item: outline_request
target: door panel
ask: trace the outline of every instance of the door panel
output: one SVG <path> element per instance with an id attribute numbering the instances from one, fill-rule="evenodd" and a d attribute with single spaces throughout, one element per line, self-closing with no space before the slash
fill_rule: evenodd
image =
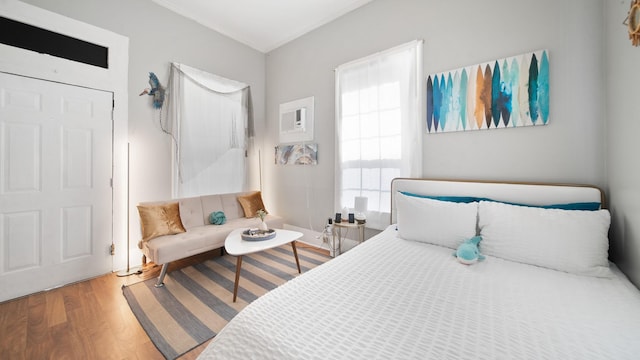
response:
<path id="1" fill-rule="evenodd" d="M 3 214 L 3 218 L 7 237 L 14 239 L 21 239 L 18 241 L 8 242 L 6 248 L 6 259 L 7 257 L 6 271 L 10 272 L 32 268 L 38 266 L 40 262 L 40 236 L 41 220 L 40 211 L 24 211 L 26 212 L 7 213 Z"/>
<path id="2" fill-rule="evenodd" d="M 0 301 L 103 274 L 112 271 L 112 259 L 108 250 L 112 240 L 112 191 L 110 183 L 112 166 L 112 93 L 13 75 L 0 73 L 0 195 Z"/>
<path id="3" fill-rule="evenodd" d="M 4 126 L 6 135 L 3 139 L 5 153 L 3 158 L 7 163 L 8 167 L 8 171 L 4 173 L 5 177 L 4 182 L 5 186 L 3 193 L 34 192 L 40 190 L 40 175 L 39 171 L 41 126 L 36 125 L 11 123 Z"/>

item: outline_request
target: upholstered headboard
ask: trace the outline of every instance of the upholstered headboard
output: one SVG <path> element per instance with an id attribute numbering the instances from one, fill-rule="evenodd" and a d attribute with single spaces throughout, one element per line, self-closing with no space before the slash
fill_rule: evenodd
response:
<path id="1" fill-rule="evenodd" d="M 449 180 L 406 178 L 395 178 L 391 184 L 391 223 L 396 223 L 396 213 L 395 196 L 398 191 L 430 196 L 463 196 L 484 198 L 513 203 L 536 205 L 546 205 L 585 202 L 598 202 L 604 207 L 604 194 L 599 188 L 588 185 L 557 184 L 545 183 L 503 182 L 464 180 Z"/>

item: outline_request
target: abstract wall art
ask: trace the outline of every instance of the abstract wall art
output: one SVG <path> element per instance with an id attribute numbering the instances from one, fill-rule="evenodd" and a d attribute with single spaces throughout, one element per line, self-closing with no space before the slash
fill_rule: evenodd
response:
<path id="1" fill-rule="evenodd" d="M 318 145 L 314 143 L 315 144 L 304 144 L 282 145 L 276 146 L 275 151 L 275 165 L 317 165 L 317 153 Z"/>
<path id="2" fill-rule="evenodd" d="M 426 127 L 428 133 L 433 133 L 528 126 L 545 125 L 549 122 L 549 59 L 548 50 L 540 50 L 534 52 L 466 67 L 451 71 L 429 75 L 427 79 L 427 102 Z"/>

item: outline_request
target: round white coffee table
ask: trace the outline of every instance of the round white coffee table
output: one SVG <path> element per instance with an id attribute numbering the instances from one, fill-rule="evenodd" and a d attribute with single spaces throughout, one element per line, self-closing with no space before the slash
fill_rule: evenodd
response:
<path id="1" fill-rule="evenodd" d="M 280 229 L 276 229 L 276 236 L 272 239 L 260 241 L 247 241 L 242 239 L 241 234 L 245 229 L 236 229 L 227 236 L 225 242 L 225 251 L 231 255 L 237 256 L 237 260 L 233 298 L 233 302 L 236 302 L 239 279 L 241 268 L 243 255 L 245 255 L 270 249 L 289 243 L 291 244 L 297 267 L 299 274 L 301 271 L 295 243 L 295 241 L 301 238 L 303 234 L 299 232 Z"/>

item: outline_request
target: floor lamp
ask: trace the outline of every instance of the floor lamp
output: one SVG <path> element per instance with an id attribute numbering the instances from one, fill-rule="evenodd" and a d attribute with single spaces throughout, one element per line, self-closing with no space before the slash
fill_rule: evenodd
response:
<path id="1" fill-rule="evenodd" d="M 131 269 L 130 266 L 130 209 L 130 152 L 130 143 L 127 143 L 127 200 L 126 204 L 127 210 L 126 209 L 127 224 L 126 228 L 127 234 L 127 244 L 126 248 L 127 258 L 127 265 L 126 270 L 123 270 L 117 273 L 117 277 L 122 277 L 131 275 L 136 274 L 141 274 L 142 270 L 138 267 Z"/>

